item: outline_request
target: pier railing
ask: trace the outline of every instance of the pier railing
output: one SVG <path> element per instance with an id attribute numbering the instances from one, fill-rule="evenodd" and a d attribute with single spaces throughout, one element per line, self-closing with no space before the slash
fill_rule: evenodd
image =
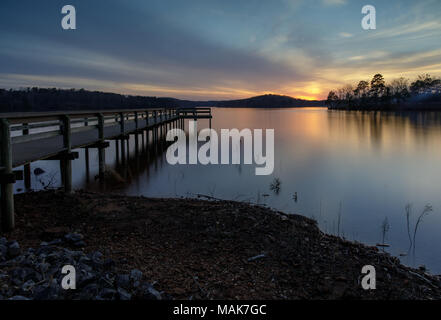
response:
<path id="1" fill-rule="evenodd" d="M 198 119 L 204 118 L 211 119 L 212 117 L 211 112 L 211 108 L 199 107 L 201 108 L 183 108 L 177 109 L 177 113 L 180 117 L 188 119 L 193 119 L 191 118 Z"/>
<path id="2" fill-rule="evenodd" d="M 109 145 L 105 140 L 127 139 L 128 135 L 142 133 L 146 130 L 152 130 L 152 136 L 158 138 L 158 129 L 162 130 L 166 126 L 183 126 L 184 119 L 210 119 L 211 126 L 211 108 L 162 108 L 158 109 L 133 109 L 89 111 L 49 112 L 0 113 L 0 169 L 1 225 L 5 231 L 14 228 L 13 184 L 19 179 L 29 179 L 30 173 L 30 163 L 39 160 L 59 160 L 65 192 L 72 192 L 72 174 L 71 161 L 78 158 L 78 153 L 71 150 L 79 148 L 97 148 L 99 159 L 99 176 L 103 178 L 105 167 L 105 148 Z M 13 169 L 24 165 L 23 170 L 15 171 Z"/>

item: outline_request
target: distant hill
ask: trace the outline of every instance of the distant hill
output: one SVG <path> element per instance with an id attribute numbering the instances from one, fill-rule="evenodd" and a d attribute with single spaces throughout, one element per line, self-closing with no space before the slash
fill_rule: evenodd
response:
<path id="1" fill-rule="evenodd" d="M 182 107 L 194 107 L 198 106 L 217 107 L 244 108 L 273 108 L 296 107 L 324 106 L 324 101 L 320 101 L 314 100 L 312 101 L 293 98 L 289 96 L 281 95 L 265 94 L 267 95 L 262 95 L 244 99 L 233 100 L 213 101 L 199 101 L 177 100 L 176 101 L 177 104 Z"/>
<path id="2" fill-rule="evenodd" d="M 30 111 L 34 112 L 45 111 L 61 111 L 119 109 L 152 108 L 171 107 L 169 108 L 184 107 L 200 107 L 204 106 L 208 107 L 255 108 L 272 108 L 295 107 L 323 106 L 325 101 L 308 101 L 280 95 L 266 95 L 258 96 L 246 99 L 218 101 L 195 101 L 183 100 L 172 98 L 165 98 L 124 95 L 94 91 L 71 89 L 41 88 L 27 88 L 20 90 L 10 90 L 0 89 L 0 112 L 23 112 Z"/>

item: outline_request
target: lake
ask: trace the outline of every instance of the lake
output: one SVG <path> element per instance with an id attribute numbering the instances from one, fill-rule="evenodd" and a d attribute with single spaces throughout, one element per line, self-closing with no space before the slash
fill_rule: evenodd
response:
<path id="1" fill-rule="evenodd" d="M 255 165 L 169 165 L 165 159 L 165 152 L 149 150 L 136 158 L 133 135 L 129 142 L 131 157 L 125 166 L 116 156 L 115 141 L 111 141 L 110 146 L 106 151 L 106 163 L 113 173 L 104 187 L 94 179 L 98 172 L 98 156 L 95 149 L 89 149 L 89 170 L 86 170 L 85 149 L 79 149 L 80 157 L 73 162 L 73 182 L 75 188 L 79 188 L 153 197 L 194 197 L 198 194 L 224 199 L 230 199 L 261 204 L 289 213 L 299 214 L 316 219 L 322 231 L 372 245 L 384 242 L 390 246 L 384 249 L 397 257 L 405 264 L 417 267 L 424 264 L 431 273 L 441 274 L 441 159 L 441 113 L 405 113 L 329 111 L 325 108 L 312 108 L 270 109 L 250 109 L 212 108 L 212 127 L 219 132 L 223 128 L 275 129 L 275 165 L 273 174 L 268 176 L 255 176 Z M 56 187 L 60 185 L 59 167 L 57 161 L 39 161 L 31 164 L 32 171 L 36 168 L 42 168 L 46 173 L 32 177 L 32 189 L 41 189 L 45 186 Z M 408 250 L 410 245 L 405 206 L 411 204 L 410 235 L 413 240 L 416 221 L 426 205 L 430 204 L 434 208 L 419 223 L 415 238 L 415 249 Z M 280 192 L 271 187 L 276 178 L 280 181 Z M 24 191 L 23 182 L 16 182 L 16 192 Z M 198 128 L 208 127 L 208 120 L 199 120 Z"/>

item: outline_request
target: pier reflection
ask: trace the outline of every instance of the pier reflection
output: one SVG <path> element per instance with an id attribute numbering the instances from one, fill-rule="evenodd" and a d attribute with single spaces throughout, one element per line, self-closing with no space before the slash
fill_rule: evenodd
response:
<path id="1" fill-rule="evenodd" d="M 166 134 L 166 128 L 159 127 L 152 130 L 146 130 L 139 133 L 116 139 L 112 143 L 114 152 L 108 152 L 109 156 L 112 157 L 106 165 L 104 178 L 100 180 L 98 175 L 93 175 L 90 166 L 90 153 L 89 148 L 84 148 L 84 160 L 85 170 L 84 181 L 80 184 L 82 188 L 94 191 L 108 191 L 117 190 L 123 188 L 129 184 L 137 184 L 140 178 L 145 176 L 149 177 L 150 170 L 156 170 L 161 169 L 165 160 L 164 156 L 167 148 L 172 142 L 167 142 L 165 138 Z"/>

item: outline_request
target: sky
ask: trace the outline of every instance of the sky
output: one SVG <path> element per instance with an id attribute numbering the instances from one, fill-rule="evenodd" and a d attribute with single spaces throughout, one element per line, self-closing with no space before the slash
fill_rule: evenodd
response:
<path id="1" fill-rule="evenodd" d="M 369 80 L 375 73 L 382 73 L 388 81 L 401 77 L 412 79 L 423 72 L 441 77 L 441 0 L 402 1 L 394 0 L 200 0 L 62 0 L 2 0 L 0 4 L 0 88 L 40 87 L 79 88 L 127 94 L 168 97 L 196 100 L 238 99 L 267 93 L 282 94 L 305 99 L 325 99 L 329 91 L 347 84 L 355 84 L 360 80 Z M 376 8 L 376 30 L 365 30 L 361 27 L 362 7 L 368 4 Z M 76 10 L 76 30 L 63 30 L 61 7 L 72 4 Z"/>

